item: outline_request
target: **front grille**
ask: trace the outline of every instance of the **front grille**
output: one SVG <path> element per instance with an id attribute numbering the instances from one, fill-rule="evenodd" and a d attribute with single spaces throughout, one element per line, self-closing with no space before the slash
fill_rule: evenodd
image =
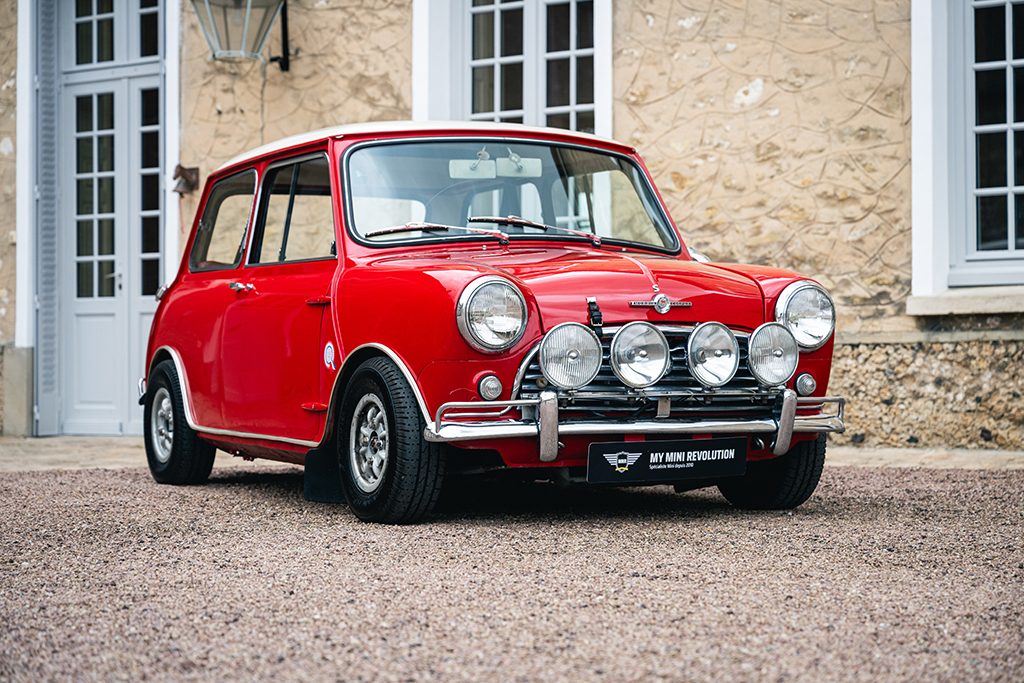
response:
<path id="1" fill-rule="evenodd" d="M 645 391 L 650 393 L 679 392 L 671 398 L 673 414 L 691 412 L 728 414 L 762 412 L 773 404 L 777 392 L 763 390 L 750 372 L 748 364 L 748 333 L 735 331 L 739 347 L 739 363 L 737 373 L 731 381 L 719 389 L 709 391 L 690 374 L 687 358 L 687 343 L 693 327 L 659 326 L 670 347 L 671 367 L 661 381 Z M 610 344 L 618 326 L 609 326 L 602 330 L 602 367 L 595 380 L 583 388 L 570 392 L 558 390 L 565 403 L 580 410 L 597 411 L 625 410 L 645 414 L 654 410 L 653 402 L 644 398 L 644 390 L 635 390 L 623 384 L 615 375 L 610 364 Z M 534 353 L 528 363 L 520 385 L 519 398 L 536 398 L 541 390 L 548 387 L 540 368 L 539 353 Z"/>

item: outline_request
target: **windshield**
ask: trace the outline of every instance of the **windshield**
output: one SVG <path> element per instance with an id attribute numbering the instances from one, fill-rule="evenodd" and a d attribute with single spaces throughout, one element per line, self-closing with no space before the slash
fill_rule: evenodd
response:
<path id="1" fill-rule="evenodd" d="M 599 151 L 544 143 L 501 140 L 441 140 L 372 145 L 358 148 L 348 156 L 349 230 L 363 243 L 384 244 L 448 240 L 488 240 L 543 239 L 627 243 L 673 251 L 679 247 L 676 237 L 640 169 L 627 158 Z"/>

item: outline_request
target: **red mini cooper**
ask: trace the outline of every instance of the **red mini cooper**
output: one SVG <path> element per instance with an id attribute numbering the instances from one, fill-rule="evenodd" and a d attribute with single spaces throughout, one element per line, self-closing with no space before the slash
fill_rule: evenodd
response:
<path id="1" fill-rule="evenodd" d="M 217 447 L 235 455 L 304 464 L 307 498 L 345 502 L 361 520 L 411 522 L 432 511 L 446 475 L 515 469 L 529 478 L 606 485 L 672 484 L 680 491 L 716 485 L 732 504 L 746 508 L 793 508 L 808 499 L 818 483 L 825 455 L 825 433 L 843 431 L 843 398 L 827 397 L 836 311 L 824 287 L 795 273 L 768 267 L 713 263 L 686 248 L 636 150 L 615 141 L 559 130 L 507 125 L 390 123 L 343 126 L 283 140 L 233 159 L 209 177 L 178 275 L 161 295 L 149 340 L 145 377 L 140 380 L 149 467 L 158 483 L 193 484 L 207 480 Z"/>

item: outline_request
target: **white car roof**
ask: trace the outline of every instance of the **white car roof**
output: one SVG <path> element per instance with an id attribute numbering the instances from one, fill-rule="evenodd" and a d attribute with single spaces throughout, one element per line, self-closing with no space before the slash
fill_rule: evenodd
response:
<path id="1" fill-rule="evenodd" d="M 493 135 L 498 135 L 513 132 L 520 132 L 549 135 L 554 134 L 577 138 L 584 143 L 599 142 L 624 147 L 630 147 L 611 139 L 583 133 L 561 129 L 526 126 L 519 124 L 463 121 L 428 121 L 424 122 L 404 121 L 383 121 L 338 125 L 283 138 L 263 145 L 233 157 L 219 167 L 218 171 L 231 166 L 253 160 L 267 154 L 323 139 L 342 137 L 348 135 L 357 135 L 418 132 L 431 133 L 454 130 Z"/>

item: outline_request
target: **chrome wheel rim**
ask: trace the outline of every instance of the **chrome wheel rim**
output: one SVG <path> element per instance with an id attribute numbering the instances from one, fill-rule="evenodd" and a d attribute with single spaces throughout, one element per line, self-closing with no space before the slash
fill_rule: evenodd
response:
<path id="1" fill-rule="evenodd" d="M 174 428 L 173 404 L 167 388 L 161 387 L 155 393 L 153 400 L 150 419 L 150 439 L 156 460 L 162 464 L 167 463 L 172 455 Z"/>
<path id="2" fill-rule="evenodd" d="M 383 480 L 389 457 L 389 442 L 387 414 L 381 399 L 375 394 L 369 393 L 360 398 L 353 413 L 350 429 L 349 460 L 354 481 L 360 490 L 366 493 L 371 493 L 377 490 Z"/>

